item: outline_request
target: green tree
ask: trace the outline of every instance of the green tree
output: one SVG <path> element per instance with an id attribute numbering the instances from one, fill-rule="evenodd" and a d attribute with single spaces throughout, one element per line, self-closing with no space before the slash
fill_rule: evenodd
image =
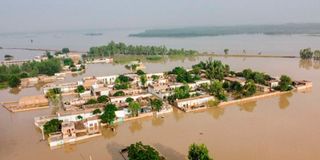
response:
<path id="1" fill-rule="evenodd" d="M 224 54 L 227 55 L 229 54 L 229 49 L 224 49 Z"/>
<path id="2" fill-rule="evenodd" d="M 209 85 L 207 90 L 210 94 L 215 96 L 218 100 L 225 101 L 227 100 L 226 92 L 223 87 L 223 83 L 217 80 L 213 80 L 215 81 L 212 81 L 210 85 Z"/>
<path id="3" fill-rule="evenodd" d="M 66 66 L 70 66 L 74 65 L 74 64 L 71 58 L 65 58 L 63 61 L 64 65 Z"/>
<path id="4" fill-rule="evenodd" d="M 143 86 L 145 86 L 146 82 L 147 82 L 147 78 L 146 75 L 141 75 L 140 77 L 140 81 Z"/>
<path id="5" fill-rule="evenodd" d="M 174 93 L 174 95 L 173 93 L 175 99 L 182 99 L 189 98 L 190 96 L 190 89 L 188 85 L 185 85 L 178 88 L 175 88 Z"/>
<path id="6" fill-rule="evenodd" d="M 101 110 L 100 109 L 96 109 L 91 113 L 94 115 L 100 114 L 101 112 Z"/>
<path id="7" fill-rule="evenodd" d="M 139 70 L 136 71 L 136 74 L 142 76 L 140 75 L 144 75 L 147 74 L 143 71 L 139 69 Z"/>
<path id="8" fill-rule="evenodd" d="M 130 102 L 128 107 L 131 112 L 132 116 L 138 116 L 139 112 L 141 108 L 140 104 L 137 102 L 133 102 L 135 101 L 131 102 Z"/>
<path id="9" fill-rule="evenodd" d="M 77 93 L 84 93 L 85 91 L 85 89 L 83 85 L 79 85 L 79 87 L 78 85 L 75 91 Z"/>
<path id="10" fill-rule="evenodd" d="M 115 112 L 116 110 L 117 112 L 117 107 L 113 104 L 109 103 L 111 104 L 107 104 L 104 109 L 104 111 L 102 115 L 100 117 L 102 123 L 106 123 L 110 125 L 112 125 L 116 117 Z"/>
<path id="11" fill-rule="evenodd" d="M 127 97 L 125 101 L 128 103 L 130 103 L 134 101 L 134 99 L 130 97 L 128 97 L 128 99 Z"/>
<path id="12" fill-rule="evenodd" d="M 108 96 L 104 95 L 100 96 L 97 98 L 97 100 L 99 103 L 104 103 L 108 102 Z"/>
<path id="13" fill-rule="evenodd" d="M 209 156 L 209 152 L 207 148 L 204 144 L 199 144 L 199 145 L 194 143 L 189 146 L 188 159 L 191 160 L 214 160 Z"/>
<path id="14" fill-rule="evenodd" d="M 153 75 L 150 77 L 154 80 L 152 81 L 157 81 L 160 77 L 157 75 Z"/>
<path id="15" fill-rule="evenodd" d="M 292 89 L 292 81 L 290 77 L 286 75 L 282 75 L 280 78 L 279 86 L 279 90 L 282 91 L 288 91 Z"/>
<path id="16" fill-rule="evenodd" d="M 51 120 L 45 123 L 43 127 L 45 135 L 46 134 L 48 134 L 60 131 L 61 130 L 61 126 L 62 120 L 54 119 Z"/>
<path id="17" fill-rule="evenodd" d="M 83 120 L 83 117 L 80 115 L 78 115 L 77 118 L 79 120 Z"/>
<path id="18" fill-rule="evenodd" d="M 124 96 L 126 94 L 122 91 L 117 91 L 117 92 L 112 95 L 117 97 L 118 96 Z"/>
<path id="19" fill-rule="evenodd" d="M 138 142 L 134 144 L 131 144 L 128 148 L 128 158 L 131 160 L 160 160 L 162 159 L 159 154 L 155 149 L 148 145 L 144 145 L 142 142 Z"/>
<path id="20" fill-rule="evenodd" d="M 61 52 L 65 54 L 70 52 L 69 48 L 62 48 L 62 51 Z"/>
<path id="21" fill-rule="evenodd" d="M 151 99 L 151 103 L 150 101 L 152 109 L 158 111 L 158 112 L 162 109 L 163 105 L 163 101 L 158 99 Z"/>
<path id="22" fill-rule="evenodd" d="M 11 76 L 8 82 L 8 85 L 12 88 L 17 87 L 21 84 L 21 80 L 16 76 L 14 75 L 12 76 Z"/>
<path id="23" fill-rule="evenodd" d="M 243 85 L 242 92 L 242 96 L 247 97 L 254 95 L 256 92 L 256 86 L 254 82 L 255 81 L 250 80 L 249 81 L 248 80 L 244 86 Z"/>

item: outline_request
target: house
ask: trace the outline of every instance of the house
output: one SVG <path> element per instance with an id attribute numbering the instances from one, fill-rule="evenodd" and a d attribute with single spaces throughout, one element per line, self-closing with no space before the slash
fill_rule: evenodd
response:
<path id="1" fill-rule="evenodd" d="M 145 94 L 130 95 L 122 96 L 114 97 L 110 97 L 110 102 L 113 103 L 124 103 L 126 99 L 130 97 L 134 99 L 135 100 L 139 99 L 137 98 L 143 98 L 150 97 L 153 95 L 149 93 L 143 93 Z"/>
<path id="2" fill-rule="evenodd" d="M 176 106 L 181 109 L 185 111 L 192 110 L 192 109 L 201 107 L 205 105 L 208 101 L 216 99 L 212 96 L 208 95 L 202 95 L 200 96 L 192 97 L 184 99 L 179 99 L 175 101 L 175 106 Z"/>
<path id="3" fill-rule="evenodd" d="M 264 92 L 265 93 L 266 92 L 270 92 L 271 90 L 272 89 L 268 86 L 263 85 L 259 84 L 255 84 L 257 91 Z"/>
<path id="4" fill-rule="evenodd" d="M 113 84 L 118 76 L 119 75 L 112 75 L 110 76 L 96 77 L 97 81 L 104 84 Z"/>
<path id="5" fill-rule="evenodd" d="M 230 82 L 237 82 L 241 84 L 243 87 L 245 85 L 246 81 L 244 78 L 240 77 L 225 77 L 224 80 Z"/>
<path id="6" fill-rule="evenodd" d="M 95 85 L 92 85 L 91 92 L 93 96 L 109 96 L 111 89 L 97 84 L 93 84 Z"/>
<path id="7" fill-rule="evenodd" d="M 90 135 L 93 134 L 100 133 L 100 121 L 101 121 L 98 116 L 94 116 L 89 118 L 88 117 L 85 121 L 84 119 L 84 124 L 87 129 L 87 133 Z"/>
<path id="8" fill-rule="evenodd" d="M 271 89 L 272 88 L 278 87 L 279 83 L 279 80 L 275 79 L 270 79 L 272 80 L 267 81 L 267 83 Z"/>
<path id="9" fill-rule="evenodd" d="M 303 80 L 299 81 L 294 81 L 293 83 L 294 87 L 298 90 L 302 90 L 307 89 L 312 87 L 313 85 L 311 81 Z"/>
<path id="10" fill-rule="evenodd" d="M 48 84 L 43 87 L 43 92 L 46 96 L 46 94 L 50 89 L 56 88 L 59 88 L 63 94 L 64 93 L 73 92 L 77 87 L 77 83 L 65 83 L 61 84 Z"/>
<path id="11" fill-rule="evenodd" d="M 95 77 L 90 78 L 84 79 L 83 80 L 83 84 L 82 84 L 85 89 L 90 89 L 92 85 L 96 84 L 97 80 Z"/>

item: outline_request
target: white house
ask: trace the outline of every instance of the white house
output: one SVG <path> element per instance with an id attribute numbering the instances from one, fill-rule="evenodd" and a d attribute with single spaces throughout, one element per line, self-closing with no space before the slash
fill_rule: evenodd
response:
<path id="1" fill-rule="evenodd" d="M 192 109 L 194 107 L 199 107 L 206 104 L 208 101 L 216 99 L 212 96 L 208 95 L 202 95 L 200 96 L 187 98 L 185 99 L 180 99 L 176 100 L 175 105 L 181 109 L 186 110 Z"/>

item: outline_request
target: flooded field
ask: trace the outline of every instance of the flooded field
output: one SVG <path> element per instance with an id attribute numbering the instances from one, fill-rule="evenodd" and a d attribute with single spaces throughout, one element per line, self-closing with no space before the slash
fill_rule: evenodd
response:
<path id="1" fill-rule="evenodd" d="M 109 159 L 120 160 L 119 150 L 125 146 L 138 141 L 153 145 L 158 150 L 169 159 L 182 159 L 186 158 L 188 147 L 193 142 L 206 144 L 212 156 L 218 160 L 236 160 L 240 159 L 251 160 L 281 160 L 285 159 L 296 160 L 306 159 L 311 160 L 320 160 L 320 129 L 319 125 L 320 119 L 319 97 L 320 93 L 320 67 L 319 63 L 294 59 L 256 58 L 214 58 L 221 60 L 225 63 L 230 65 L 231 69 L 238 71 L 247 68 L 265 72 L 278 77 L 281 73 L 289 75 L 294 79 L 305 79 L 313 81 L 313 87 L 311 91 L 291 93 L 242 104 L 220 108 L 211 108 L 205 111 L 190 113 L 183 113 L 177 110 L 172 113 L 167 114 L 162 118 L 151 117 L 123 123 L 117 126 L 116 133 L 105 129 L 102 136 L 86 140 L 76 144 L 67 145 L 60 149 L 50 150 L 46 141 L 40 141 L 42 133 L 33 125 L 33 117 L 54 113 L 55 108 L 13 114 L 0 107 L 0 159 L 17 160 L 23 159 L 62 160 L 87 160 L 91 156 L 93 160 Z M 192 57 L 181 59 L 174 59 L 152 63 L 145 63 L 147 72 L 156 72 L 167 71 L 177 66 L 183 66 L 187 68 L 208 57 Z M 121 64 L 95 64 L 88 66 L 88 70 L 83 75 L 74 77 L 70 76 L 63 81 L 75 81 L 84 76 L 95 76 L 118 74 L 128 72 Z M 0 90 L 0 101 L 16 100 L 19 96 L 40 94 L 41 90 L 34 88 L 30 88 L 19 91 Z"/>

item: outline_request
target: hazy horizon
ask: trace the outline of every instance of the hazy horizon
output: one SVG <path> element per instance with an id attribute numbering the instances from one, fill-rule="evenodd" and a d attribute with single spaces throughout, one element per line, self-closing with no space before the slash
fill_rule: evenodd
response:
<path id="1" fill-rule="evenodd" d="M 0 18 L 3 22 L 0 26 L 0 33 L 31 32 L 59 31 L 64 30 L 79 30 L 102 29 L 118 29 L 142 28 L 146 29 L 167 28 L 202 26 L 219 26 L 242 25 L 276 24 L 295 23 L 320 23 L 320 0 L 307 0 L 303 1 L 297 0 L 259 0 L 255 1 L 249 0 L 230 0 L 226 1 L 210 0 L 202 0 L 198 1 L 190 0 L 178 0 L 173 2 L 168 0 L 157 1 L 147 0 L 138 0 L 133 3 L 132 0 L 112 0 L 108 1 L 100 0 L 93 1 L 83 0 L 71 1 L 57 0 L 53 1 L 47 0 L 1 0 Z"/>

